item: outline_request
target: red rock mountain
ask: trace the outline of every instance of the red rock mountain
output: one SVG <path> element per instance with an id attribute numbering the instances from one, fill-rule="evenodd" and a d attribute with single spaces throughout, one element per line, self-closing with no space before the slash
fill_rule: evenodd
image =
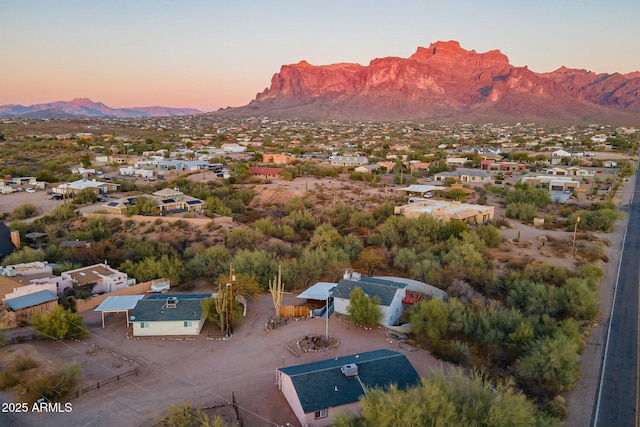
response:
<path id="1" fill-rule="evenodd" d="M 620 74 L 597 74 L 587 71 L 562 68 L 550 73 L 535 73 L 524 67 L 513 67 L 506 56 L 496 49 L 482 54 L 465 50 L 455 41 L 433 43 L 428 48 L 420 47 L 408 58 L 390 57 L 372 60 L 368 66 L 346 63 L 321 66 L 314 66 L 304 61 L 295 64 L 282 66 L 280 72 L 272 76 L 271 85 L 246 106 L 226 111 L 233 115 L 265 115 L 314 119 L 388 120 L 414 119 L 529 120 L 594 122 L 601 121 L 640 124 L 640 73 Z"/>

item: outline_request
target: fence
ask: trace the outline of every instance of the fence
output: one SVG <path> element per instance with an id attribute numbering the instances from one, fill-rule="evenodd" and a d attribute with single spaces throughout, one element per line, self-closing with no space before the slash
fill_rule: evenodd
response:
<path id="1" fill-rule="evenodd" d="M 24 342 L 29 340 L 33 340 L 40 339 L 41 337 L 34 333 L 32 334 L 20 335 L 14 336 L 5 340 L 5 345 L 15 344 Z"/>
<path id="2" fill-rule="evenodd" d="M 87 387 L 83 389 L 78 389 L 76 392 L 76 397 L 78 398 L 85 393 L 92 390 L 99 389 L 104 386 L 114 382 L 118 382 L 122 379 L 130 376 L 135 374 L 137 377 L 139 373 L 139 368 L 136 367 L 132 370 L 115 376 Z"/>
<path id="3" fill-rule="evenodd" d="M 306 306 L 280 306 L 279 311 L 280 317 L 286 318 L 305 317 L 311 317 L 311 310 Z"/>

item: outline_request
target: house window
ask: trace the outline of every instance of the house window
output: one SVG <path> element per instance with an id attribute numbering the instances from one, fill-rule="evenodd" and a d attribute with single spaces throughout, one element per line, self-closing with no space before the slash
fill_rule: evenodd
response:
<path id="1" fill-rule="evenodd" d="M 320 409 L 322 410 L 315 411 L 314 417 L 315 419 L 319 419 L 326 418 L 328 415 L 328 409 Z"/>
<path id="2" fill-rule="evenodd" d="M 192 321 L 184 321 L 184 327 L 192 327 Z"/>
<path id="3" fill-rule="evenodd" d="M 148 321 L 146 322 L 140 322 L 140 328 L 149 328 L 149 323 Z"/>

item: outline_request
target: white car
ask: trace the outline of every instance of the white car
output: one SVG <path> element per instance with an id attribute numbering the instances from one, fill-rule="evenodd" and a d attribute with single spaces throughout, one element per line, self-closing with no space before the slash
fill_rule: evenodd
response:
<path id="1" fill-rule="evenodd" d="M 35 193 L 36 191 L 32 188 L 26 188 L 25 191 L 29 193 Z"/>

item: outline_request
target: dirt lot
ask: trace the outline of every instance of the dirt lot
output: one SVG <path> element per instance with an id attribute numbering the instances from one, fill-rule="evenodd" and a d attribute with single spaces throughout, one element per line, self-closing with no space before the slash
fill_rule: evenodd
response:
<path id="1" fill-rule="evenodd" d="M 229 400 L 234 392 L 246 427 L 299 424 L 274 383 L 276 368 L 284 366 L 298 364 L 380 348 L 388 348 L 405 353 L 421 375 L 432 369 L 446 369 L 446 365 L 434 359 L 427 351 L 401 347 L 397 341 L 388 338 L 384 328 L 363 329 L 354 326 L 334 316 L 329 320 L 329 333 L 340 340 L 339 347 L 325 352 L 293 354 L 286 346 L 296 349 L 295 342 L 306 334 L 325 334 L 325 320 L 320 318 L 291 321 L 286 326 L 266 332 L 265 323 L 274 312 L 270 295 L 264 295 L 256 300 L 249 300 L 247 317 L 235 330 L 234 336 L 228 340 L 208 340 L 207 334 L 219 334 L 218 328 L 209 323 L 199 338 L 186 340 L 154 339 L 131 339 L 126 337 L 126 322 L 123 314 L 112 314 L 108 316 L 106 328 L 102 329 L 99 313 L 88 312 L 84 318 L 92 331 L 83 342 L 52 343 L 39 341 L 13 345 L 8 349 L 13 352 L 28 351 L 37 360 L 79 360 L 85 367 L 83 382 L 89 383 L 129 370 L 134 363 L 140 365 L 140 374 L 86 393 L 78 399 L 72 399 L 73 411 L 69 413 L 45 414 L 15 414 L 7 425 L 24 426 L 106 426 L 152 426 L 156 417 L 170 404 L 185 401 L 198 405 L 208 406 Z M 1 393 L 0 398 L 9 402 L 15 399 L 6 393 Z M 284 303 L 296 303 L 295 296 L 287 295 Z"/>

